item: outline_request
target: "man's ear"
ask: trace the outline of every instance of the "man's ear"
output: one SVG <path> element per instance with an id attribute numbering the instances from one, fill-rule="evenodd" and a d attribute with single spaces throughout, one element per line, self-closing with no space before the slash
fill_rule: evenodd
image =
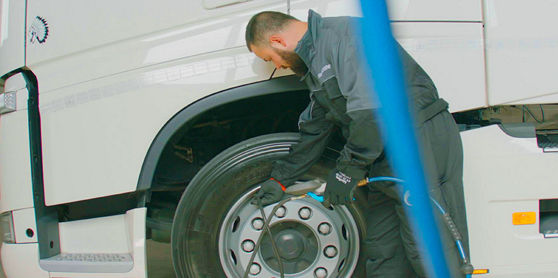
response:
<path id="1" fill-rule="evenodd" d="M 280 49 L 285 49 L 287 46 L 287 44 L 285 40 L 282 36 L 278 35 L 271 35 L 269 38 L 270 46 Z"/>

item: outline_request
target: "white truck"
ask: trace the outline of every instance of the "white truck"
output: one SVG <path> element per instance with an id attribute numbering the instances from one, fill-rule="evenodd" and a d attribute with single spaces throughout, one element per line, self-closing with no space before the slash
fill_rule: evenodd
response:
<path id="1" fill-rule="evenodd" d="M 252 278 L 278 276 L 277 263 L 266 238 L 253 265 L 247 265 L 255 237 L 261 232 L 261 216 L 248 201 L 257 184 L 268 176 L 271 161 L 286 153 L 297 140 L 297 117 L 309 100 L 305 86 L 288 71 L 280 70 L 272 76 L 273 68 L 247 51 L 243 31 L 250 17 L 261 10 L 274 10 L 292 14 L 304 21 L 310 7 L 324 16 L 359 15 L 358 2 L 343 0 L 175 0 L 148 1 L 0 0 L 0 221 L 3 230 L 2 263 L 7 277 L 146 277 L 146 239 L 171 242 L 173 263 L 177 277 L 241 277 L 247 267 Z M 465 155 L 464 182 L 472 264 L 481 273 L 474 277 L 557 277 L 558 265 L 558 185 L 552 173 L 558 169 L 558 79 L 555 74 L 558 63 L 558 0 L 389 0 L 390 15 L 396 38 L 431 76 L 461 128 Z M 362 268 L 358 264 L 359 237 L 365 233 L 361 211 L 366 201 L 358 198 L 354 205 L 327 210 L 309 198 L 287 203 L 271 224 L 278 243 L 292 248 L 283 252 L 288 277 L 312 277 L 326 273 L 326 277 L 361 277 Z M 338 146 L 332 145 L 304 179 L 320 178 L 336 157 Z"/>

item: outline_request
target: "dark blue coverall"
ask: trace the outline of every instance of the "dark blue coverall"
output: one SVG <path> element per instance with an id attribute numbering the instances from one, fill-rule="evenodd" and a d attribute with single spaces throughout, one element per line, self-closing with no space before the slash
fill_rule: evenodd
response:
<path id="1" fill-rule="evenodd" d="M 271 177 L 286 185 L 292 183 L 309 169 L 320 158 L 334 129 L 339 127 L 346 141 L 336 164 L 336 169 L 358 180 L 368 176 L 393 176 L 382 141 L 374 114 L 377 105 L 370 100 L 366 72 L 362 66 L 359 45 L 353 34 L 353 25 L 357 19 L 349 17 L 324 18 L 311 10 L 308 17 L 308 30 L 298 44 L 295 51 L 308 67 L 308 72 L 303 78 L 310 91 L 310 103 L 300 116 L 299 124 L 301 142 L 293 146 L 289 155 L 274 163 Z M 459 131 L 452 116 L 447 110 L 448 104 L 440 98 L 432 81 L 420 66 L 398 44 L 410 98 L 419 124 L 417 131 L 422 143 L 425 165 L 433 180 L 430 193 L 450 214 L 462 235 L 465 248 L 468 254 L 468 239 L 462 180 L 463 154 Z M 425 277 L 415 242 L 396 186 L 390 182 L 373 183 L 368 186 L 367 230 L 362 240 L 361 257 L 365 259 L 367 277 Z M 457 251 L 447 230 L 442 228 L 443 241 L 450 254 L 449 260 L 455 276 L 460 263 Z"/>

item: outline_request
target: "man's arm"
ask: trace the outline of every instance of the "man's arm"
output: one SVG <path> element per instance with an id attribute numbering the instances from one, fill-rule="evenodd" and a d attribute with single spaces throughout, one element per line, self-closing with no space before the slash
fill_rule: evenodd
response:
<path id="1" fill-rule="evenodd" d="M 378 125 L 378 123 L 371 110 L 358 110 L 358 111 L 347 112 L 351 118 L 351 122 L 349 126 L 349 135 L 337 161 L 337 170 L 342 172 L 358 180 L 365 178 L 368 167 L 383 153 L 384 147 Z"/>
<path id="2" fill-rule="evenodd" d="M 271 177 L 279 181 L 283 184 L 288 186 L 294 182 L 299 177 L 305 173 L 314 163 L 318 161 L 324 150 L 329 140 L 328 140 L 334 128 L 333 124 L 329 121 L 325 119 L 326 110 L 313 100 L 311 102 L 305 110 L 301 113 L 299 121 L 299 128 L 301 137 L 301 141 L 293 146 L 290 151 L 289 155 L 282 159 L 274 162 Z"/>
<path id="3" fill-rule="evenodd" d="M 369 165 L 373 163 L 384 151 L 384 147 L 374 111 L 378 106 L 370 99 L 371 89 L 368 82 L 368 71 L 364 66 L 364 61 L 355 39 L 346 39 L 339 43 L 338 48 L 334 48 L 331 53 L 331 63 L 336 76 L 340 91 L 347 101 L 347 113 L 351 120 L 349 127 L 349 135 L 346 143 L 337 162 L 337 170 L 341 171 L 355 178 L 359 179 L 363 179 Z"/>

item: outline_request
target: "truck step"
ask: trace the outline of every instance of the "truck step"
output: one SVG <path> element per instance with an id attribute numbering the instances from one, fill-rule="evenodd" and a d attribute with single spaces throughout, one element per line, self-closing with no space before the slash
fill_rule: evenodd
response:
<path id="1" fill-rule="evenodd" d="M 551 130 L 553 131 L 549 131 L 541 132 L 537 133 L 537 141 L 540 148 L 542 148 L 546 152 L 554 152 L 558 151 L 558 131 L 556 130 Z"/>
<path id="2" fill-rule="evenodd" d="M 40 264 L 43 269 L 53 272 L 69 272 L 102 273 L 126 273 L 133 269 L 133 260 L 131 254 L 96 253 L 62 253 L 46 259 L 40 259 Z"/>

